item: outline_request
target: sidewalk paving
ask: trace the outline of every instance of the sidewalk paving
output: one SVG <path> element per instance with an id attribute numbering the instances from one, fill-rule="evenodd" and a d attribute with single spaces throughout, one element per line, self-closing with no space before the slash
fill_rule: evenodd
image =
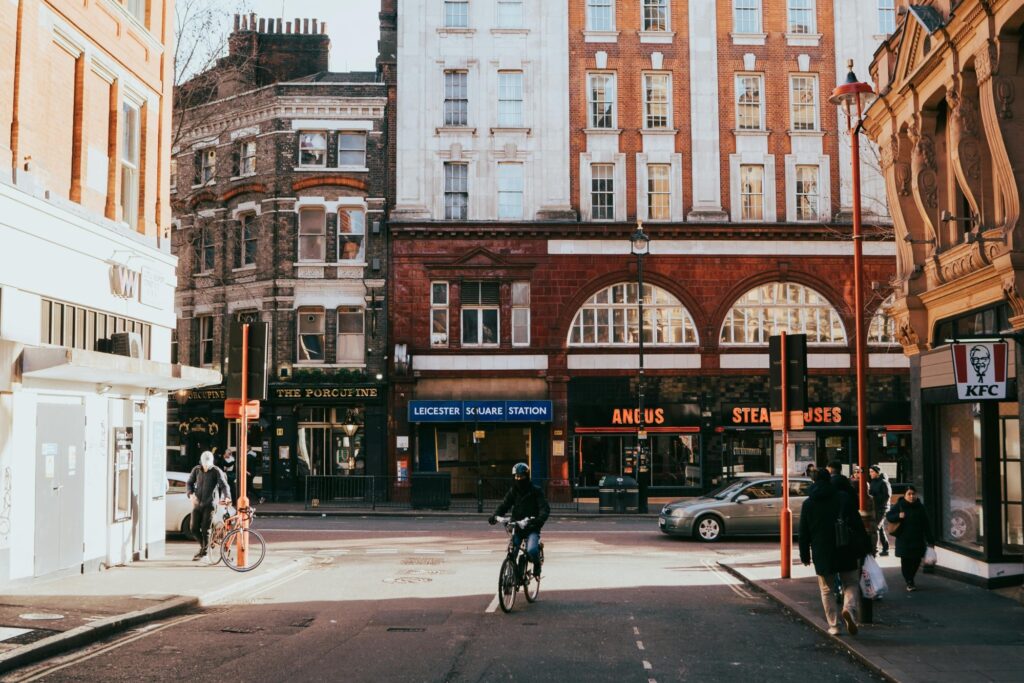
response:
<path id="1" fill-rule="evenodd" d="M 932 574 L 918 574 L 918 592 L 906 593 L 897 557 L 879 557 L 890 590 L 882 600 L 874 602 L 874 623 L 862 625 L 858 635 L 831 636 L 860 660 L 888 679 L 902 683 L 943 682 L 1022 681 L 1024 677 L 1024 606 L 996 592 Z M 827 625 L 813 568 L 794 564 L 789 581 L 780 579 L 778 553 L 719 561 L 721 566 L 773 599 L 827 635 Z"/>
<path id="2" fill-rule="evenodd" d="M 0 673 L 86 645 L 141 623 L 162 618 L 197 607 L 216 604 L 255 590 L 305 566 L 312 558 L 269 552 L 261 565 L 250 573 L 237 573 L 220 564 L 216 566 L 190 560 L 197 546 L 189 543 L 168 543 L 164 559 L 142 561 L 104 571 L 15 582 L 0 589 Z"/>
<path id="3" fill-rule="evenodd" d="M 374 507 L 364 504 L 357 504 L 337 506 L 325 505 L 307 509 L 303 502 L 265 502 L 256 506 L 259 517 L 338 517 L 371 515 L 385 517 L 454 517 L 477 518 L 491 514 L 498 501 L 486 501 L 483 514 L 464 507 L 453 509 L 414 509 L 407 506 L 391 506 L 383 504 Z M 666 503 L 687 498 L 658 497 L 648 499 L 648 513 L 599 513 L 597 499 L 584 499 L 580 501 L 578 510 L 568 510 L 563 508 L 553 507 L 551 513 L 552 517 L 569 518 L 594 518 L 639 517 L 656 518 Z"/>

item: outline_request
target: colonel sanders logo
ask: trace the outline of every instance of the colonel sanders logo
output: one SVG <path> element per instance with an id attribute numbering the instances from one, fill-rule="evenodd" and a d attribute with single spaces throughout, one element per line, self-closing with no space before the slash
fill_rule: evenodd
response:
<path id="1" fill-rule="evenodd" d="M 969 352 L 970 362 L 977 376 L 977 382 L 984 382 L 986 373 L 991 363 L 991 354 L 988 348 L 984 346 L 974 346 Z"/>

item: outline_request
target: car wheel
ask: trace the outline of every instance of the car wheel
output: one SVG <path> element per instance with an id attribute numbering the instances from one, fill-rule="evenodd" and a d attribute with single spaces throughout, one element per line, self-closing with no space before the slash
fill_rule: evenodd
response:
<path id="1" fill-rule="evenodd" d="M 189 514 L 184 517 L 181 523 L 180 531 L 182 535 L 188 537 L 190 534 L 190 519 L 191 515 Z"/>
<path id="2" fill-rule="evenodd" d="M 697 538 L 705 542 L 714 542 L 720 539 L 724 530 L 721 520 L 713 515 L 706 515 L 697 519 L 694 527 Z"/>
<path id="3" fill-rule="evenodd" d="M 960 541 L 969 537 L 972 525 L 969 516 L 962 512 L 956 511 L 951 514 L 949 524 L 949 530 L 950 538 L 955 541 Z"/>

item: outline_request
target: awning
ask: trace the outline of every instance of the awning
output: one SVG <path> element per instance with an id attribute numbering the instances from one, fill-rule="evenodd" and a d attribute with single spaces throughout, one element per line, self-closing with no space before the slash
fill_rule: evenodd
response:
<path id="1" fill-rule="evenodd" d="M 213 370 L 152 361 L 105 353 L 62 347 L 27 347 L 21 353 L 21 374 L 23 379 L 40 379 L 115 386 L 125 386 L 173 391 L 217 384 L 222 381 L 221 373 Z"/>

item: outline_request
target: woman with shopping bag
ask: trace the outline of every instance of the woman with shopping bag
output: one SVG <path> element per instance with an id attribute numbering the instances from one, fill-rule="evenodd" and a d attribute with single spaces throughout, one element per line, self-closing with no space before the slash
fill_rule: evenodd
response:
<path id="1" fill-rule="evenodd" d="M 895 555 L 901 559 L 901 571 L 906 583 L 906 591 L 916 591 L 915 577 L 925 555 L 934 545 L 934 540 L 929 519 L 925 507 L 918 497 L 915 486 L 909 486 L 903 495 L 886 515 L 889 533 L 895 537 Z"/>

